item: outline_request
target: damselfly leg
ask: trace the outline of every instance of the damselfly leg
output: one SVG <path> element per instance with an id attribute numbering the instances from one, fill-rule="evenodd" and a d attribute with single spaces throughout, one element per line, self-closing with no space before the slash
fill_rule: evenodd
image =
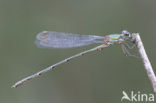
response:
<path id="1" fill-rule="evenodd" d="M 137 46 L 134 44 L 134 42 L 132 46 L 125 42 L 122 43 L 129 49 L 135 49 L 133 48 Z"/>
<path id="2" fill-rule="evenodd" d="M 134 44 L 131 48 L 130 46 L 128 47 L 125 43 L 121 43 L 121 48 L 122 48 L 123 52 L 126 56 L 136 57 L 136 58 L 141 58 L 139 56 L 130 53 L 128 49 L 133 49 L 135 46 Z M 130 47 L 130 48 L 129 47 Z"/>

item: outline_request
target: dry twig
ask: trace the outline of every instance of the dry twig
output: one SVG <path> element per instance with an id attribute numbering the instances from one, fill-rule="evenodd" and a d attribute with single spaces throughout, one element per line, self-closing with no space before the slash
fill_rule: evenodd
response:
<path id="1" fill-rule="evenodd" d="M 144 66 L 147 72 L 147 74 L 151 82 L 155 93 L 156 93 L 156 77 L 150 62 L 147 55 L 145 50 L 141 39 L 139 33 L 133 33 L 132 36 L 134 40 L 139 52 L 141 57 L 144 64 Z"/>

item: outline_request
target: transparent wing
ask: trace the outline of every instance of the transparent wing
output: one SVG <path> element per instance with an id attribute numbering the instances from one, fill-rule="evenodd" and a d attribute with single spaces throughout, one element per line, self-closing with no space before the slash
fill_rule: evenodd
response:
<path id="1" fill-rule="evenodd" d="M 76 47 L 83 46 L 96 43 L 103 43 L 104 38 L 103 36 L 89 35 L 82 35 L 78 34 L 66 33 L 61 32 L 49 31 L 44 31 L 38 34 L 37 35 L 35 43 L 39 48 L 71 48 Z"/>

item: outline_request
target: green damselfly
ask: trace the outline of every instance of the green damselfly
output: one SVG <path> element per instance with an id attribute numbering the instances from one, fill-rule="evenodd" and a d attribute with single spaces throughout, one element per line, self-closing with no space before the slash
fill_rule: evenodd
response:
<path id="1" fill-rule="evenodd" d="M 48 70 L 52 70 L 55 67 L 72 59 L 83 55 L 90 52 L 103 49 L 104 48 L 108 47 L 114 44 L 120 44 L 125 55 L 126 54 L 128 56 L 134 56 L 136 55 L 132 55 L 126 48 L 131 49 L 136 45 L 130 46 L 129 45 L 126 41 L 130 41 L 133 45 L 134 44 L 132 38 L 131 34 L 128 31 L 124 30 L 123 30 L 121 34 L 112 34 L 104 36 L 90 35 L 84 35 L 68 33 L 61 32 L 49 31 L 44 31 L 38 34 L 36 38 L 35 44 L 40 48 L 62 48 L 60 49 L 66 48 L 70 48 L 84 46 L 91 44 L 95 44 L 95 43 L 100 44 L 102 44 L 98 46 L 88 50 L 82 52 L 67 58 L 55 64 L 48 67 L 47 68 L 40 71 L 19 81 L 12 86 L 14 88 L 19 86 L 20 85 L 21 85 L 27 81 L 28 81 L 34 78 L 39 76 L 44 73 L 50 71 Z"/>

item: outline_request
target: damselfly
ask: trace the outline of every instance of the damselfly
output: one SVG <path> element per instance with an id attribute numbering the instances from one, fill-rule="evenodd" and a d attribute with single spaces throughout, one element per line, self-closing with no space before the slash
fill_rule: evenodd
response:
<path id="1" fill-rule="evenodd" d="M 37 35 L 35 43 L 38 47 L 43 48 L 70 48 L 83 46 L 91 44 L 95 44 L 95 43 L 100 44 L 102 44 L 98 46 L 88 50 L 82 52 L 70 57 L 63 60 L 38 72 L 19 81 L 12 86 L 14 88 L 19 86 L 20 85 L 21 85 L 27 81 L 29 81 L 29 80 L 39 76 L 44 73 L 63 63 L 64 63 L 72 59 L 80 56 L 89 52 L 97 50 L 100 50 L 114 44 L 120 44 L 125 55 L 126 54 L 128 56 L 135 56 L 131 54 L 130 53 L 126 48 L 131 49 L 136 45 L 130 46 L 129 45 L 126 41 L 130 41 L 133 45 L 134 44 L 132 38 L 131 34 L 127 31 L 125 30 L 120 34 L 112 34 L 104 36 L 88 35 L 84 35 L 68 33 L 59 32 L 51 31 L 44 31 L 40 33 Z"/>

